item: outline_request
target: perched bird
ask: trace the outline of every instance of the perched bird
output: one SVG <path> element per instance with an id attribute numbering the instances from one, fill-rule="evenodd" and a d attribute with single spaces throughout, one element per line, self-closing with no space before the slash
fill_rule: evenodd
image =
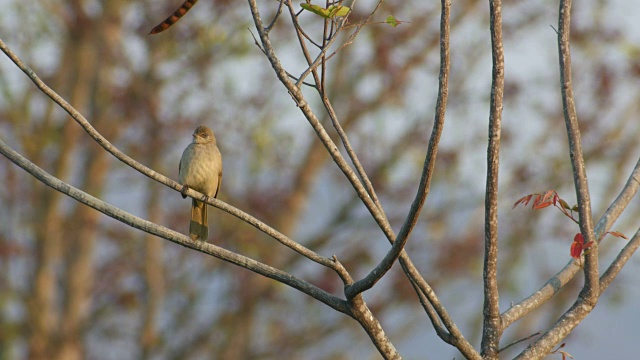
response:
<path id="1" fill-rule="evenodd" d="M 220 187 L 223 170 L 222 159 L 221 154 L 216 144 L 216 139 L 213 131 L 208 127 L 201 125 L 196 128 L 193 134 L 193 142 L 187 146 L 182 155 L 179 166 L 179 181 L 183 186 L 183 198 L 186 198 L 185 191 L 190 188 L 204 194 L 209 197 L 217 197 Z M 191 217 L 189 229 L 190 237 L 194 240 L 206 241 L 208 234 L 207 204 L 192 198 Z"/>

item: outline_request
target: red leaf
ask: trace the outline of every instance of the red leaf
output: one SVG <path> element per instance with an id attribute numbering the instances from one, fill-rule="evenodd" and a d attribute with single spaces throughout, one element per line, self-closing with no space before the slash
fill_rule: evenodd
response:
<path id="1" fill-rule="evenodd" d="M 570 256 L 576 259 L 580 258 L 582 252 L 584 248 L 584 238 L 582 234 L 581 233 L 577 233 L 574 238 L 574 240 L 572 244 L 570 250 Z"/>
<path id="2" fill-rule="evenodd" d="M 580 244 L 584 244 L 584 238 L 582 234 L 581 233 L 577 233 L 574 237 L 574 242 L 579 242 Z"/>
<path id="3" fill-rule="evenodd" d="M 549 190 L 544 194 L 543 199 L 543 201 L 549 201 L 549 199 L 554 199 L 557 195 L 558 194 L 554 191 L 556 190 Z"/>
<path id="4" fill-rule="evenodd" d="M 530 194 L 530 195 L 525 196 L 519 199 L 513 206 L 513 208 L 514 208 L 519 205 L 519 204 L 524 203 L 524 206 L 527 206 L 533 195 L 534 194 Z"/>
<path id="5" fill-rule="evenodd" d="M 534 203 L 533 208 L 534 209 L 540 209 L 545 208 L 554 204 L 553 203 L 552 201 L 544 201 L 546 202 Z"/>
<path id="6" fill-rule="evenodd" d="M 576 259 L 580 258 L 582 251 L 582 244 L 575 242 L 573 242 L 570 249 L 570 253 L 571 257 Z"/>
<path id="7" fill-rule="evenodd" d="M 628 240 L 628 238 L 623 234 L 617 231 L 612 231 L 608 232 L 608 233 L 616 237 L 622 238 L 626 240 Z"/>

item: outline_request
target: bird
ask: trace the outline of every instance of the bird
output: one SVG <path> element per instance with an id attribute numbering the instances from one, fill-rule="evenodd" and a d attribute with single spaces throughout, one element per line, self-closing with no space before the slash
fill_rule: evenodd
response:
<path id="1" fill-rule="evenodd" d="M 185 192 L 189 188 L 200 192 L 206 196 L 216 198 L 219 192 L 223 171 L 222 157 L 217 145 L 214 132 L 206 126 L 202 125 L 196 128 L 192 135 L 193 139 L 183 152 L 179 165 L 179 181 L 182 186 L 182 197 L 186 198 Z M 189 228 L 189 234 L 192 240 L 197 240 L 206 241 L 208 234 L 207 204 L 192 198 L 191 217 Z"/>

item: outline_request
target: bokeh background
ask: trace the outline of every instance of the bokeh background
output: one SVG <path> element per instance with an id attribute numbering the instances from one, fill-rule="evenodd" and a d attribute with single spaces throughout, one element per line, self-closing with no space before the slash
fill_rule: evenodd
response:
<path id="1" fill-rule="evenodd" d="M 172 29 L 151 37 L 146 33 L 180 5 L 177 0 L 0 0 L 0 36 L 42 79 L 86 116 L 95 128 L 119 148 L 151 168 L 177 180 L 178 159 L 197 124 L 213 127 L 225 162 L 220 199 L 246 211 L 323 255 L 335 255 L 357 276 L 365 275 L 390 246 L 328 155 L 253 41 L 249 7 L 244 1 L 202 0 Z M 379 359 L 379 355 L 357 323 L 299 292 L 245 270 L 131 229 L 44 186 L 4 158 L 0 160 L 0 359 Z M 500 280 L 502 310 L 532 293 L 566 264 L 576 225 L 554 210 L 511 209 L 514 202 L 523 195 L 555 188 L 569 203 L 575 203 L 559 86 L 556 32 L 558 3 L 554 1 L 516 0 L 503 3 L 506 74 L 500 185 Z M 332 103 L 371 179 L 396 231 L 400 226 L 416 190 L 434 114 L 439 61 L 439 1 L 386 1 L 375 20 L 382 21 L 389 14 L 408 22 L 396 28 L 376 23 L 364 28 L 354 44 L 341 51 L 328 65 L 327 88 Z M 451 73 L 447 118 L 429 199 L 406 249 L 470 341 L 477 345 L 481 334 L 483 215 L 491 60 L 487 1 L 461 0 L 452 4 Z M 574 4 L 571 33 L 575 95 L 596 220 L 616 196 L 640 154 L 640 25 L 640 8 L 634 0 L 590 0 Z M 122 209 L 178 231 L 187 231 L 190 201 L 118 162 L 87 137 L 80 127 L 35 88 L 5 56 L 0 56 L 0 137 L 50 173 Z M 578 359 L 622 357 L 637 349 L 638 260 L 634 258 L 602 297 L 594 312 L 566 340 L 566 350 Z M 406 359 L 460 359 L 460 354 L 437 338 L 410 285 L 396 265 L 386 277 L 364 297 Z M 287 271 L 340 296 L 342 284 L 334 274 L 301 257 L 228 214 L 211 209 L 209 241 Z M 549 303 L 513 325 L 505 334 L 502 345 L 549 327 L 576 297 L 582 279 L 580 274 Z M 287 14 L 283 15 L 270 36 L 288 72 L 298 75 L 306 68 Z M 613 229 L 632 235 L 639 224 L 640 201 L 635 199 Z M 611 236 L 601 244 L 603 268 L 625 243 Z M 319 39 L 320 18 L 306 13 L 300 18 L 311 36 Z M 369 14 L 376 2 L 359 0 L 352 16 L 354 21 Z M 331 127 L 316 93 L 304 90 L 326 127 Z M 278 1 L 260 1 L 266 19 L 276 11 Z M 503 354 L 507 359 L 527 345 L 526 341 Z"/>

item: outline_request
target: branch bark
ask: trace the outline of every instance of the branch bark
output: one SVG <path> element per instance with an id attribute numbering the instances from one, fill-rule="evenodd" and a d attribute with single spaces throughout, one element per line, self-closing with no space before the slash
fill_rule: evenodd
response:
<path id="1" fill-rule="evenodd" d="M 499 157 L 501 134 L 501 120 L 503 105 L 504 81 L 504 54 L 502 33 L 501 0 L 491 0 L 490 5 L 490 27 L 492 50 L 492 60 L 493 64 L 490 108 L 489 131 L 489 141 L 487 153 L 487 174 L 485 200 L 485 249 L 483 279 L 484 283 L 483 332 L 481 345 L 483 357 L 487 359 L 498 359 L 499 343 L 503 329 L 501 323 L 499 305 L 499 294 L 497 280 L 498 242 L 498 191 Z"/>
<path id="2" fill-rule="evenodd" d="M 512 306 L 501 315 L 503 326 L 506 328 L 511 324 L 537 308 L 553 296 L 575 276 L 581 268 L 575 264 L 575 260 L 570 260 L 565 267 L 548 281 L 536 292 L 520 302 Z M 618 196 L 612 203 L 600 219 L 595 228 L 595 235 L 599 242 L 601 241 L 636 194 L 640 185 L 640 158 L 634 168 L 625 185 Z"/>
<path id="3" fill-rule="evenodd" d="M 443 0 L 441 12 L 440 41 L 440 63 L 439 86 L 433 127 L 424 161 L 422 174 L 417 192 L 408 214 L 402 227 L 391 248 L 375 268 L 364 278 L 345 288 L 345 293 L 348 299 L 369 289 L 385 275 L 399 257 L 417 221 L 429 193 L 431 180 L 433 175 L 439 142 L 444 125 L 448 93 L 448 84 L 450 69 L 449 37 L 450 31 L 450 0 Z"/>
<path id="4" fill-rule="evenodd" d="M 585 255 L 585 263 L 584 267 L 585 281 L 583 288 L 575 302 L 550 329 L 520 354 L 516 359 L 540 359 L 544 357 L 572 331 L 594 308 L 600 295 L 600 282 L 598 276 L 598 246 L 593 227 L 589 191 L 581 145 L 580 134 L 573 95 L 571 77 L 571 64 L 569 40 L 570 36 L 570 22 L 571 0 L 560 0 L 558 40 L 561 88 L 562 92 L 564 116 L 569 140 L 569 149 L 573 172 L 580 217 L 579 226 L 585 242 L 590 242 L 594 244 Z"/>
<path id="5" fill-rule="evenodd" d="M 352 169 L 348 165 L 310 108 L 299 87 L 290 81 L 289 76 L 276 55 L 268 35 L 264 30 L 263 23 L 255 0 L 249 0 L 252 16 L 262 44 L 262 49 L 272 66 L 276 75 L 288 91 L 312 127 L 334 161 L 347 178 L 366 207 L 389 241 L 393 243 L 397 236 L 392 229 L 386 217 L 374 203 Z M 479 360 L 480 356 L 469 342 L 464 338 L 444 307 L 438 299 L 435 293 L 418 271 L 406 252 L 402 250 L 400 254 L 400 263 L 406 275 L 427 298 L 447 329 L 454 339 L 453 343 L 467 358 Z"/>
<path id="6" fill-rule="evenodd" d="M 570 37 L 570 22 L 571 0 L 560 0 L 558 40 L 561 85 L 564 115 L 569 143 L 569 148 L 580 218 L 579 224 L 585 243 L 591 242 L 595 243 L 585 255 L 585 264 L 584 268 L 585 282 L 581 296 L 595 304 L 599 296 L 598 247 L 594 233 L 588 184 L 581 144 L 580 132 L 573 95 L 571 72 Z"/>

